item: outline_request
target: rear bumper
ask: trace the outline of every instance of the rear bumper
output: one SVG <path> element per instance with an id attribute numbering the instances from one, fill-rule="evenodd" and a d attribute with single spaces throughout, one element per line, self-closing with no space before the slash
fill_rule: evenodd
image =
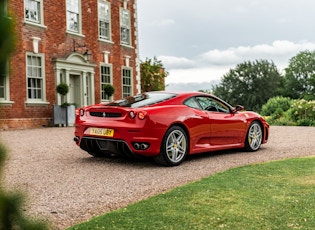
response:
<path id="1" fill-rule="evenodd" d="M 156 156 L 160 153 L 161 140 L 163 137 L 162 130 L 156 130 L 140 129 L 136 131 L 135 129 L 131 130 L 115 130 L 115 134 L 120 134 L 124 133 L 123 137 L 119 135 L 112 137 L 101 137 L 97 136 L 89 135 L 87 131 L 82 130 L 82 127 L 76 127 L 74 140 L 79 147 L 83 150 L 89 152 L 100 153 L 104 154 L 127 155 Z"/>

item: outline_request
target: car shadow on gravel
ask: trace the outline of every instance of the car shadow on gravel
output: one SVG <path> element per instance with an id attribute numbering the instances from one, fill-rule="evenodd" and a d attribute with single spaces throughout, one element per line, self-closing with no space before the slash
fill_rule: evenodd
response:
<path id="1" fill-rule="evenodd" d="M 113 164 L 126 166 L 139 167 L 164 167 L 166 166 L 159 165 L 154 161 L 153 157 L 127 157 L 119 155 L 102 157 L 94 157 L 86 155 L 88 156 L 84 157 L 78 158 L 78 162 L 80 162 L 84 164 L 89 164 L 104 165 L 108 164 L 113 165 Z M 210 158 L 214 158 L 226 155 L 248 154 L 252 154 L 250 152 L 246 152 L 242 149 L 234 149 L 230 150 L 224 150 L 216 151 L 201 153 L 190 155 L 188 155 L 182 164 L 186 162 L 192 162 L 199 161 Z M 262 149 L 258 150 L 259 151 L 264 151 L 263 147 Z"/>
<path id="2" fill-rule="evenodd" d="M 94 157 L 86 156 L 88 157 L 79 158 L 78 161 L 84 164 L 98 164 L 96 165 L 105 164 L 114 164 L 127 166 L 125 165 L 131 165 L 134 167 L 151 167 L 157 165 L 154 161 L 153 158 L 147 157 L 137 157 L 131 158 L 133 157 L 118 156 L 98 157 Z"/>

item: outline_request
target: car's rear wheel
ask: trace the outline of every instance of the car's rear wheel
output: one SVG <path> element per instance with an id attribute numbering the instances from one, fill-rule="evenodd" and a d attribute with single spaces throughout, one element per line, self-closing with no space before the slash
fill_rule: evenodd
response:
<path id="1" fill-rule="evenodd" d="M 263 133 L 262 128 L 259 122 L 255 121 L 253 121 L 250 125 L 248 130 L 245 142 L 245 149 L 248 151 L 252 152 L 257 150 L 260 148 L 262 141 Z"/>
<path id="2" fill-rule="evenodd" d="M 166 133 L 162 141 L 160 154 L 154 158 L 157 163 L 167 166 L 176 166 L 180 164 L 185 158 L 187 154 L 188 150 L 188 140 L 186 132 L 180 127 L 178 126 L 172 126 Z"/>

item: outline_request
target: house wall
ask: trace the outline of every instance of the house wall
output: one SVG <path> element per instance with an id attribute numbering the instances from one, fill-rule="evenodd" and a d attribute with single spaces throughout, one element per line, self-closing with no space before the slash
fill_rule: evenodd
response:
<path id="1" fill-rule="evenodd" d="M 66 58 L 73 53 L 73 38 L 79 44 L 86 44 L 91 55 L 91 63 L 95 65 L 94 70 L 94 99 L 95 103 L 101 103 L 100 70 L 100 63 L 104 63 L 104 51 L 109 52 L 109 59 L 108 63 L 112 65 L 113 85 L 115 88 L 114 100 L 122 97 L 122 67 L 126 66 L 126 56 L 130 57 L 129 66 L 132 70 L 132 88 L 133 94 L 140 93 L 140 83 L 138 57 L 136 0 L 129 0 L 127 5 L 131 18 L 131 46 L 120 45 L 120 9 L 124 4 L 124 0 L 107 0 L 111 5 L 111 42 L 105 42 L 98 39 L 98 0 L 81 0 L 82 32 L 83 36 L 76 35 L 67 32 L 66 23 L 66 0 L 54 1 L 56 0 L 43 0 L 44 26 L 35 26 L 25 22 L 24 15 L 24 1 L 8 1 L 8 11 L 15 25 L 16 44 L 15 51 L 11 57 L 9 62 L 10 68 L 9 78 L 10 102 L 1 103 L 0 122 L 0 128 L 4 129 L 19 128 L 31 128 L 52 125 L 52 106 L 57 103 L 55 59 Z M 46 98 L 45 103 L 37 104 L 33 104 L 27 103 L 26 52 L 33 53 L 33 37 L 41 38 L 38 44 L 38 53 L 44 54 L 45 66 L 45 84 Z M 80 47 L 75 50 L 82 55 L 85 51 L 86 47 Z"/>

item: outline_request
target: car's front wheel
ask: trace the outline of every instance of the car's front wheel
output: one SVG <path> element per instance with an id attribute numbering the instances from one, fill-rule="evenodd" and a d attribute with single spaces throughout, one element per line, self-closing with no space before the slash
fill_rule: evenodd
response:
<path id="1" fill-rule="evenodd" d="M 253 121 L 250 125 L 248 130 L 245 142 L 245 149 L 248 151 L 252 152 L 258 150 L 260 147 L 262 142 L 263 134 L 262 128 L 259 122 L 255 121 Z"/>
<path id="2" fill-rule="evenodd" d="M 162 141 L 160 154 L 154 158 L 157 163 L 167 166 L 176 166 L 180 164 L 185 158 L 187 154 L 188 150 L 188 140 L 186 132 L 180 127 L 178 126 L 172 126 L 166 133 Z"/>

